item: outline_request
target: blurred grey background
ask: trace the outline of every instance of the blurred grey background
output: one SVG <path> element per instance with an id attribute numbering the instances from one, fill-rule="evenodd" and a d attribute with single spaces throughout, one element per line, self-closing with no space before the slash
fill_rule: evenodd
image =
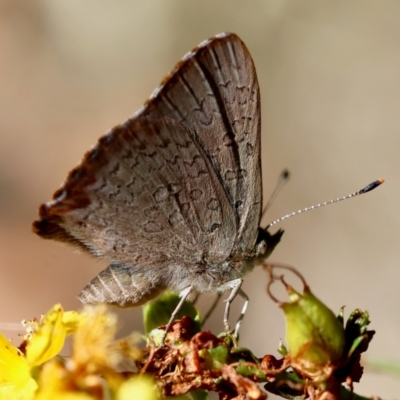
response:
<path id="1" fill-rule="evenodd" d="M 400 194 L 400 1 L 291 0 L 216 1 L 50 0 L 0 0 L 0 257 L 0 321 L 3 325 L 40 315 L 58 301 L 68 310 L 80 307 L 75 295 L 106 265 L 54 242 L 42 240 L 31 233 L 31 224 L 41 203 L 47 201 L 82 155 L 111 127 L 123 121 L 140 107 L 160 81 L 183 55 L 203 40 L 223 31 L 236 32 L 248 46 L 257 68 L 262 98 L 262 152 L 264 194 L 267 199 L 283 167 L 289 168 L 293 177 L 267 215 L 263 224 L 294 210 L 355 191 L 376 178 L 383 177 L 387 180 L 381 188 L 365 196 L 294 218 L 281 225 L 287 232 L 270 260 L 295 266 L 304 274 L 314 293 L 335 311 L 346 304 L 346 316 L 356 307 L 369 310 L 376 334 L 368 353 L 370 359 L 387 358 L 399 360 L 400 298 L 399 200 Z M 252 348 L 257 354 L 274 353 L 286 327 L 281 313 L 265 294 L 266 274 L 259 267 L 246 278 L 244 289 L 252 298 L 241 332 L 241 344 Z M 400 396 L 400 379 L 368 370 L 361 383 L 355 386 L 358 393 L 392 398 Z M 141 311 L 122 312 L 123 330 L 141 329 Z M 214 314 L 208 326 L 216 332 L 222 331 L 222 310 L 221 306 Z M 206 298 L 199 303 L 203 311 L 212 299 Z M 239 298 L 235 305 L 236 314 L 242 304 Z M 5 330 L 6 335 L 13 336 L 17 332 Z"/>

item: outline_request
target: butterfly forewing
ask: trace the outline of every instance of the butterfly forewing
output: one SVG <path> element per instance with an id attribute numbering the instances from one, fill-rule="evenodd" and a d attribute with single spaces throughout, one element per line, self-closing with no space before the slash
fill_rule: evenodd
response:
<path id="1" fill-rule="evenodd" d="M 169 116 L 190 127 L 209 158 L 234 210 L 238 226 L 237 232 L 226 232 L 227 235 L 236 235 L 235 249 L 242 252 L 252 252 L 257 236 L 262 204 L 260 149 L 260 97 L 257 77 L 252 59 L 244 43 L 235 34 L 223 34 L 204 43 L 187 55 L 170 76 L 165 79 L 162 86 L 148 102 L 139 115 L 158 116 Z"/>
<path id="2" fill-rule="evenodd" d="M 40 220 L 34 222 L 33 229 L 40 236 L 71 243 L 111 262 L 111 266 L 104 271 L 85 288 L 80 297 L 83 301 L 102 301 L 120 304 L 143 302 L 168 286 L 178 291 L 194 284 L 193 279 L 197 274 L 206 274 L 209 265 L 218 276 L 218 266 L 237 254 L 242 261 L 252 256 L 257 237 L 262 203 L 260 152 L 260 107 L 258 83 L 251 56 L 242 41 L 235 34 L 222 34 L 201 44 L 185 57 L 154 93 L 144 107 L 131 118 L 101 138 L 96 146 L 86 154 L 80 165 L 71 171 L 64 184 L 54 195 L 52 201 L 40 206 Z M 219 278 L 210 276 L 203 286 L 204 290 L 218 289 L 231 275 L 222 271 Z"/>

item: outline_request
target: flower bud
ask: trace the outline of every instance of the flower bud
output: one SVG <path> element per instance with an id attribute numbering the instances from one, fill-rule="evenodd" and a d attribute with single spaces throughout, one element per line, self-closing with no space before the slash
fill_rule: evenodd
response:
<path id="1" fill-rule="evenodd" d="M 306 285 L 303 294 L 297 293 L 292 287 L 287 285 L 286 289 L 289 295 L 289 302 L 281 303 L 280 306 L 284 311 L 287 326 L 286 339 L 292 366 L 299 372 L 311 379 L 316 379 L 329 376 L 335 363 L 338 363 L 342 358 L 345 347 L 345 332 L 343 326 L 331 310 L 324 305 L 320 300 L 313 295 Z"/>

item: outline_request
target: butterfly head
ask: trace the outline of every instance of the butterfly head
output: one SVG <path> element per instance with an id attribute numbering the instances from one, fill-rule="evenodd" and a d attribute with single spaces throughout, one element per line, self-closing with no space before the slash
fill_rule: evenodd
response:
<path id="1" fill-rule="evenodd" d="M 263 259 L 267 259 L 271 254 L 275 248 L 278 243 L 279 243 L 284 232 L 284 230 L 280 229 L 275 233 L 271 234 L 267 229 L 259 228 L 259 230 L 256 245 L 256 257 L 259 257 Z"/>

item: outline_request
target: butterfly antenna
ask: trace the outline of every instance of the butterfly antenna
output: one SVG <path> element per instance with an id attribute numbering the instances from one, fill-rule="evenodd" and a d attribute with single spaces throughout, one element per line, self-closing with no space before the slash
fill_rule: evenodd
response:
<path id="1" fill-rule="evenodd" d="M 265 230 L 276 224 L 286 219 L 305 212 L 328 205 L 342 201 L 371 191 L 381 185 L 384 181 L 384 179 L 379 179 L 372 182 L 360 190 L 343 197 L 332 200 L 299 210 L 286 215 L 280 218 L 275 220 L 266 226 Z"/>
<path id="2" fill-rule="evenodd" d="M 278 181 L 267 203 L 262 212 L 261 218 L 263 217 L 277 196 L 278 194 L 289 179 L 290 178 L 290 174 L 288 170 L 286 169 L 284 170 L 283 170 L 279 177 Z"/>

